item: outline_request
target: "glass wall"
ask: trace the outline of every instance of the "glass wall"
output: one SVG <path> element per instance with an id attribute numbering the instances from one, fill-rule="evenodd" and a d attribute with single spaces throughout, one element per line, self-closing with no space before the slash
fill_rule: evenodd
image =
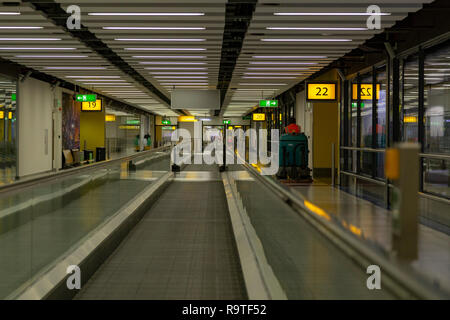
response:
<path id="1" fill-rule="evenodd" d="M 427 154 L 440 155 L 450 155 L 450 52 L 450 46 L 446 45 L 435 49 L 431 48 L 425 52 L 424 69 L 424 152 Z M 430 193 L 450 198 L 450 159 L 445 157 L 439 158 L 429 158 L 425 157 L 423 165 L 424 167 L 424 179 L 423 187 L 424 191 Z"/>
<path id="2" fill-rule="evenodd" d="M 403 66 L 400 71 L 401 91 L 401 107 L 402 113 L 400 118 L 401 124 L 402 140 L 410 142 L 418 142 L 418 112 L 419 108 L 418 104 L 419 78 L 419 62 L 418 55 L 415 54 L 406 58 L 403 63 Z"/>
<path id="3" fill-rule="evenodd" d="M 14 181 L 16 176 L 16 99 L 16 81 L 7 78 L 0 75 L 0 184 L 10 183 Z"/>

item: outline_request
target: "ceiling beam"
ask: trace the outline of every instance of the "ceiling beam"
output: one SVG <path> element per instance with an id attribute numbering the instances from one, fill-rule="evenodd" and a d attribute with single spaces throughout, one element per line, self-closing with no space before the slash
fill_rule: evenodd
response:
<path id="1" fill-rule="evenodd" d="M 221 101 L 221 109 L 215 112 L 216 117 L 224 112 L 223 104 L 230 85 L 235 67 L 243 46 L 244 39 L 256 8 L 257 0 L 230 0 L 226 3 L 225 20 L 225 24 L 224 28 L 219 72 L 217 89 L 220 89 Z"/>

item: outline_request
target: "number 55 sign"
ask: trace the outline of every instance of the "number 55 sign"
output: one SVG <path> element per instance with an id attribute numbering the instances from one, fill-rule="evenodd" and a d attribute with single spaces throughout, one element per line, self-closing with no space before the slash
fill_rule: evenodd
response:
<path id="1" fill-rule="evenodd" d="M 314 102 L 312 101 L 333 102 L 337 100 L 336 91 L 337 83 L 333 82 L 317 82 L 315 83 L 307 83 L 307 101 Z"/>

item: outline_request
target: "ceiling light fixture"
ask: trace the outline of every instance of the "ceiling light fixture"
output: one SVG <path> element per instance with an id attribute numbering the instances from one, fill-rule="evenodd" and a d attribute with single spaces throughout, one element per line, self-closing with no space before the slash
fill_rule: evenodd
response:
<path id="1" fill-rule="evenodd" d="M 350 42 L 353 40 L 351 39 L 341 39 L 335 38 L 331 39 L 325 38 L 288 38 L 284 39 L 278 38 L 264 38 L 259 40 L 266 42 Z"/>
<path id="2" fill-rule="evenodd" d="M 107 68 L 103 67 L 88 67 L 79 66 L 75 67 L 44 67 L 44 69 L 53 70 L 103 70 Z"/>
<path id="3" fill-rule="evenodd" d="M 133 51 L 206 51 L 206 49 L 204 48 L 151 48 L 145 47 L 147 48 L 124 48 L 124 50 Z"/>
<path id="4" fill-rule="evenodd" d="M 257 59 L 325 59 L 329 57 L 325 56 L 317 56 L 313 55 L 309 56 L 308 55 L 304 56 L 252 56 L 252 58 Z"/>
<path id="5" fill-rule="evenodd" d="M 0 29 L 9 29 L 13 30 L 30 29 L 43 29 L 43 27 L 37 26 L 0 26 Z"/>
<path id="6" fill-rule="evenodd" d="M 0 12 L 0 15 L 19 15 L 22 13 L 18 12 Z"/>
<path id="7" fill-rule="evenodd" d="M 205 39 L 185 38 L 136 38 L 116 38 L 115 41 L 133 41 L 152 42 L 202 42 L 207 40 Z"/>
<path id="8" fill-rule="evenodd" d="M 368 29 L 369 28 L 357 27 L 307 27 L 268 27 L 265 29 L 270 30 L 286 30 L 307 31 L 367 31 Z"/>
<path id="9" fill-rule="evenodd" d="M 183 55 L 174 56 L 166 55 L 162 56 L 154 55 L 148 55 L 146 56 L 132 56 L 133 58 L 140 59 L 202 59 L 207 57 L 205 56 L 201 56 Z"/>
<path id="10" fill-rule="evenodd" d="M 249 64 L 262 65 L 316 65 L 319 63 L 313 62 L 279 62 L 255 61 L 250 61 Z"/>
<path id="11" fill-rule="evenodd" d="M 391 15 L 391 13 L 378 13 L 356 12 L 275 12 L 274 15 L 277 16 L 368 16 L 377 15 L 382 16 Z"/>
<path id="12" fill-rule="evenodd" d="M 164 13 L 154 12 L 112 12 L 108 13 L 100 12 L 95 12 L 93 13 L 88 13 L 88 15 L 95 16 L 204 16 L 205 14 L 206 13 L 183 12 L 185 13 L 173 12 Z"/>
<path id="13" fill-rule="evenodd" d="M 207 28 L 203 27 L 103 27 L 104 30 L 204 30 Z"/>
<path id="14" fill-rule="evenodd" d="M 0 50 L 76 50 L 76 48 L 60 47 L 0 47 Z"/>
<path id="15" fill-rule="evenodd" d="M 88 56 L 80 55 L 17 55 L 14 57 L 19 58 L 42 58 L 40 59 L 52 58 L 50 59 L 57 58 L 67 59 L 78 58 L 88 58 Z"/>
<path id="16" fill-rule="evenodd" d="M 0 41 L 58 41 L 63 40 L 60 38 L 0 38 Z"/>

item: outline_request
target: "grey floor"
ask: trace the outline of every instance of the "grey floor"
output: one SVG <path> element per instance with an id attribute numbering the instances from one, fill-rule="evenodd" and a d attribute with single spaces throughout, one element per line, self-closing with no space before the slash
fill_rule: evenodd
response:
<path id="1" fill-rule="evenodd" d="M 76 299 L 246 299 L 246 293 L 232 231 L 222 181 L 198 181 L 194 177 L 193 181 L 182 180 L 173 182 L 134 229 L 130 233 L 113 254 L 105 262 L 93 276 L 76 297 Z M 203 171 L 208 171 L 204 167 L 190 166 L 188 170 L 201 169 L 197 173 L 201 175 Z"/>

